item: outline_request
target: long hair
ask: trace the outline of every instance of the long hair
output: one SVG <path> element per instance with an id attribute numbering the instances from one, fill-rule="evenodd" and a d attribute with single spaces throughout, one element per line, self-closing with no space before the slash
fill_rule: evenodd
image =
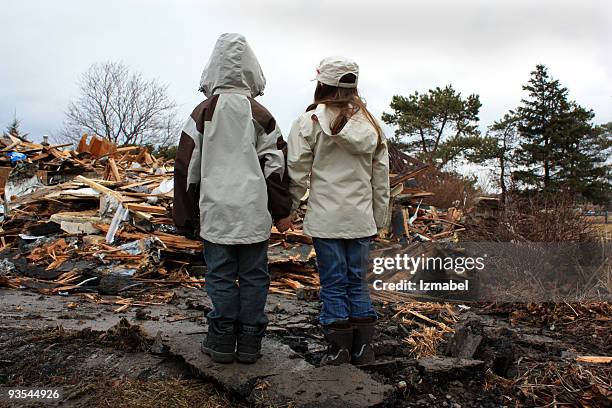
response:
<path id="1" fill-rule="evenodd" d="M 339 112 L 331 124 L 331 130 L 334 135 L 339 133 L 343 128 L 351 117 L 360 111 L 362 111 L 366 118 L 373 126 L 378 136 L 379 141 L 382 136 L 382 130 L 380 126 L 373 116 L 368 110 L 365 103 L 358 93 L 357 88 L 344 88 L 331 86 L 318 82 L 315 90 L 313 103 L 309 105 L 306 111 L 314 110 L 318 104 L 324 104 L 329 107 L 335 108 Z M 346 83 L 355 83 L 357 77 L 353 74 L 349 73 L 342 76 L 339 82 Z"/>

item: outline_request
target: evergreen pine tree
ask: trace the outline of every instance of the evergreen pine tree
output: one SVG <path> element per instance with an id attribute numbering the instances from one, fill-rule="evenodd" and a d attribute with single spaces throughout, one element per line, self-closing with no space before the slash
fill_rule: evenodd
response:
<path id="1" fill-rule="evenodd" d="M 417 92 L 407 97 L 398 95 L 393 96 L 390 106 L 394 113 L 383 113 L 382 119 L 385 123 L 397 126 L 394 137 L 389 140 L 399 148 L 438 168 L 442 168 L 449 163 L 458 159 L 467 158 L 483 142 L 478 127 L 478 115 L 481 105 L 478 95 L 474 94 L 464 97 L 450 85 L 443 88 L 438 87 L 423 94 Z"/>
<path id="2" fill-rule="evenodd" d="M 14 118 L 11 122 L 7 127 L 5 133 L 6 134 L 11 135 L 17 138 L 20 134 L 20 129 L 19 129 L 21 124 L 20 120 L 16 117 L 14 117 Z"/>
<path id="3" fill-rule="evenodd" d="M 501 190 L 501 197 L 502 203 L 506 203 L 506 198 L 508 190 L 508 179 L 510 174 L 510 170 L 513 166 L 514 154 L 517 142 L 517 133 L 518 119 L 514 111 L 510 112 L 490 126 L 487 138 L 492 146 L 490 157 L 496 160 L 496 167 L 495 174 L 497 177 L 499 187 Z"/>
<path id="4" fill-rule="evenodd" d="M 609 154 L 609 142 L 602 131 L 592 125 L 593 112 L 582 107 L 568 99 L 568 90 L 557 80 L 550 77 L 547 68 L 543 65 L 537 65 L 528 83 L 522 88 L 529 93 L 527 98 L 522 100 L 522 104 L 517 110 L 520 144 L 516 155 L 517 169 L 513 174 L 514 178 L 526 186 L 547 192 L 567 191 L 575 196 L 579 194 L 592 201 L 604 201 L 610 189 L 610 167 L 605 164 Z"/>
<path id="5" fill-rule="evenodd" d="M 537 65 L 536 70 L 532 72 L 528 84 L 523 86 L 523 90 L 530 92 L 528 98 L 521 101 L 522 105 L 518 108 L 517 113 L 520 119 L 518 129 L 521 140 L 521 144 L 517 152 L 517 163 L 523 168 L 514 172 L 514 178 L 527 186 L 531 186 L 545 190 L 552 190 L 552 176 L 556 168 L 553 155 L 555 148 L 554 143 L 556 139 L 555 135 L 559 130 L 559 117 L 567 108 L 567 89 L 561 86 L 559 81 L 550 78 L 547 69 L 544 65 Z"/>

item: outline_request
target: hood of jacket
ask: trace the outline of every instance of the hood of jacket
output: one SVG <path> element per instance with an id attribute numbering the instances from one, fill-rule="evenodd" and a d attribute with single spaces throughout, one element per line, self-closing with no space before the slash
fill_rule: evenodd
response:
<path id="1" fill-rule="evenodd" d="M 234 33 L 227 33 L 221 35 L 217 41 L 209 60 L 202 73 L 199 90 L 209 97 L 217 93 L 230 92 L 242 93 L 248 96 L 255 97 L 263 94 L 266 80 L 256 57 L 244 36 Z"/>
<path id="2" fill-rule="evenodd" d="M 319 104 L 313 112 L 313 116 L 316 116 L 323 132 L 331 138 L 339 145 L 352 154 L 372 154 L 378 145 L 379 140 L 378 135 L 375 129 L 362 112 L 358 112 L 349 120 L 338 134 L 332 135 L 331 125 L 335 117 L 335 112 L 322 104 Z"/>

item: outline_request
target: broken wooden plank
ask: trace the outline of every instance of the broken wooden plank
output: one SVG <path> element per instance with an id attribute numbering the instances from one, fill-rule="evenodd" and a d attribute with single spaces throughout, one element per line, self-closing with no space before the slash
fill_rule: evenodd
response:
<path id="1" fill-rule="evenodd" d="M 102 185 L 95 181 L 79 175 L 75 179 L 87 185 L 95 190 L 108 195 L 112 196 L 120 202 L 124 202 L 125 198 L 122 194 L 117 192 Z"/>
<path id="2" fill-rule="evenodd" d="M 115 158 L 110 157 L 108 160 L 109 165 L 113 176 L 116 181 L 121 181 L 122 179 L 120 174 L 116 163 L 114 159 Z"/>
<path id="3" fill-rule="evenodd" d="M 390 179 L 390 186 L 394 186 L 401 183 L 414 178 L 428 170 L 431 167 L 428 165 L 423 165 L 423 166 L 415 170 L 404 173 Z"/>
<path id="4" fill-rule="evenodd" d="M 588 363 L 599 364 L 611 364 L 612 362 L 612 357 L 610 356 L 579 356 L 574 359 L 578 362 Z"/>
<path id="5" fill-rule="evenodd" d="M 160 214 L 164 215 L 167 213 L 167 209 L 165 207 L 148 205 L 149 204 L 143 204 L 129 203 L 125 206 L 131 211 L 134 211 L 147 213 Z"/>

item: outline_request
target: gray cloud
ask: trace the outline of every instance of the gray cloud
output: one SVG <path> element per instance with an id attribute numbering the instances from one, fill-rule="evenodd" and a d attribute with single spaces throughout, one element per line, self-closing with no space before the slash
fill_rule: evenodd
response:
<path id="1" fill-rule="evenodd" d="M 521 87 L 536 63 L 546 63 L 554 76 L 570 89 L 570 95 L 580 103 L 595 110 L 597 122 L 612 121 L 612 57 L 609 49 L 612 38 L 612 3 L 597 0 L 551 1 L 466 1 L 440 0 L 427 2 L 338 0 L 334 1 L 209 1 L 115 0 L 103 2 L 22 0 L 3 4 L 3 31 L 11 40 L 0 43 L 0 124 L 8 123 L 15 108 L 26 129 L 36 136 L 59 129 L 67 103 L 76 91 L 75 80 L 94 61 L 121 60 L 150 77 L 156 77 L 166 83 L 185 116 L 203 98 L 196 91 L 201 70 L 218 35 L 223 32 L 237 31 L 246 35 L 258 56 L 268 79 L 268 85 L 262 102 L 272 111 L 286 133 L 295 116 L 305 108 L 312 96 L 314 69 L 321 58 L 331 54 L 342 54 L 355 59 L 361 66 L 361 91 L 377 116 L 386 109 L 392 94 L 405 94 L 451 83 L 465 94 L 479 93 L 483 104 L 481 119 L 484 127 L 518 104 L 522 95 Z"/>

